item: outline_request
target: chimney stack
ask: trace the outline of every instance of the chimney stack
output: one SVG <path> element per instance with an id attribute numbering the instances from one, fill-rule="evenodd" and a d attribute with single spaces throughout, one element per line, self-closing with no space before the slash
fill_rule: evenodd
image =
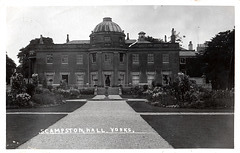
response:
<path id="1" fill-rule="evenodd" d="M 138 33 L 139 37 L 138 41 L 139 40 L 140 41 L 144 41 L 145 39 L 145 35 L 146 33 L 142 31 Z"/>
<path id="2" fill-rule="evenodd" d="M 44 44 L 42 35 L 40 35 L 40 44 Z"/>
<path id="3" fill-rule="evenodd" d="M 129 40 L 129 33 L 127 33 L 127 40 Z"/>
<path id="4" fill-rule="evenodd" d="M 175 43 L 176 38 L 174 28 L 172 28 L 171 41 L 171 43 Z"/>
<path id="5" fill-rule="evenodd" d="M 165 44 L 167 41 L 167 36 L 165 34 Z"/>
<path id="6" fill-rule="evenodd" d="M 190 41 L 188 47 L 189 50 L 193 50 L 193 46 L 192 41 Z"/>
<path id="7" fill-rule="evenodd" d="M 67 43 L 69 42 L 69 34 L 67 34 L 66 44 Z"/>

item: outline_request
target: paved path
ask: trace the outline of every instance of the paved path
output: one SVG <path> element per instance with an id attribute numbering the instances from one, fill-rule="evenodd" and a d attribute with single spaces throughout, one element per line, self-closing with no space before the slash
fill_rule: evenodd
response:
<path id="1" fill-rule="evenodd" d="M 24 149 L 30 148 L 49 149 L 121 149 L 160 148 L 172 148 L 172 146 L 166 141 L 146 122 L 124 101 L 118 100 L 110 100 L 106 101 L 102 100 L 95 101 L 89 101 L 84 105 L 78 109 L 68 115 L 49 127 L 45 134 L 39 134 L 17 148 Z M 55 134 L 48 134 L 52 131 L 55 130 Z M 63 131 L 61 132 L 66 134 L 59 134 L 58 130 Z"/>

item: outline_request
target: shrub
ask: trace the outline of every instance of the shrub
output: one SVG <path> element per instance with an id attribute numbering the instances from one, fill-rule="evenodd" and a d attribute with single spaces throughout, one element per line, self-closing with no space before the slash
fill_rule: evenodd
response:
<path id="1" fill-rule="evenodd" d="M 29 94 L 25 93 L 20 93 L 22 94 L 17 94 L 16 97 L 16 101 L 17 105 L 22 106 L 27 106 L 30 104 L 28 103 L 31 98 L 31 96 Z"/>
<path id="2" fill-rule="evenodd" d="M 31 96 L 33 96 L 35 92 L 35 85 L 33 84 L 27 84 L 26 87 L 26 92 Z"/>
<path id="3" fill-rule="evenodd" d="M 6 92 L 6 102 L 7 106 L 13 105 L 14 101 L 17 101 L 15 99 L 17 98 L 11 93 L 13 92 Z"/>
<path id="4" fill-rule="evenodd" d="M 80 91 L 77 89 L 70 89 L 70 98 L 79 98 L 80 94 Z"/>
<path id="5" fill-rule="evenodd" d="M 24 93 L 26 89 L 25 84 L 23 79 L 23 75 L 20 73 L 14 73 L 12 77 L 12 86 L 11 90 L 15 95 L 17 94 Z"/>
<path id="6" fill-rule="evenodd" d="M 61 80 L 63 81 L 60 81 L 60 85 L 59 88 L 66 90 L 69 88 L 66 81 L 65 80 Z"/>
<path id="7" fill-rule="evenodd" d="M 42 84 L 43 88 L 47 88 L 47 81 L 45 77 L 44 77 L 42 81 Z"/>
<path id="8" fill-rule="evenodd" d="M 131 95 L 132 94 L 131 90 L 132 92 L 132 88 L 128 87 L 122 87 L 122 94 L 125 95 Z"/>
<path id="9" fill-rule="evenodd" d="M 79 90 L 81 95 L 94 95 L 94 88 L 84 88 Z"/>
<path id="10" fill-rule="evenodd" d="M 134 86 L 136 87 L 131 88 L 131 94 L 135 96 L 136 97 L 141 97 L 145 94 L 143 94 L 144 90 L 143 87 L 139 86 Z"/>
<path id="11" fill-rule="evenodd" d="M 79 98 L 80 94 L 80 91 L 77 89 L 68 89 L 66 90 L 58 88 L 59 89 L 55 89 L 54 88 L 53 93 L 61 95 L 65 98 Z"/>
<path id="12" fill-rule="evenodd" d="M 148 85 L 143 85 L 143 89 L 145 92 L 148 88 Z"/>
<path id="13" fill-rule="evenodd" d="M 44 93 L 36 94 L 32 97 L 31 101 L 35 104 L 38 105 L 45 105 L 54 104 L 52 105 L 62 103 L 62 97 L 60 95 L 56 94 L 54 94 L 50 92 L 51 93 Z"/>
<path id="14" fill-rule="evenodd" d="M 160 87 L 156 86 L 158 87 L 150 88 L 143 93 L 147 96 L 146 97 L 153 105 L 158 106 L 166 106 L 170 104 L 176 104 L 176 101 L 174 97 L 172 96 L 167 88 Z"/>
<path id="15" fill-rule="evenodd" d="M 47 88 L 49 91 L 52 91 L 53 87 L 52 85 L 48 85 Z"/>
<path id="16" fill-rule="evenodd" d="M 33 80 L 32 84 L 36 87 L 38 86 L 39 81 L 38 74 L 34 74 L 36 73 L 32 74 L 32 82 Z"/>

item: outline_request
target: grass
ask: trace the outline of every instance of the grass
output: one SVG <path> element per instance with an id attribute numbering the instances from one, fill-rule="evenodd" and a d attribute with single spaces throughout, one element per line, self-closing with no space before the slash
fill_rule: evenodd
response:
<path id="1" fill-rule="evenodd" d="M 229 108 L 215 109 L 202 109 L 186 108 L 171 108 L 157 107 L 144 102 L 134 101 L 127 101 L 128 104 L 137 112 L 224 112 L 222 111 L 227 112 L 225 111 L 229 112 L 233 112 L 234 110 L 233 108 Z"/>
<path id="2" fill-rule="evenodd" d="M 6 141 L 7 145 L 6 148 L 8 149 L 12 149 L 17 148 L 17 147 L 33 137 L 37 135 L 40 131 L 40 129 L 44 129 L 48 127 L 67 115 L 62 114 L 54 115 L 45 115 L 47 114 L 41 115 L 36 115 L 30 114 L 32 115 L 7 115 L 6 120 Z"/>
<path id="3" fill-rule="evenodd" d="M 7 114 L 6 123 L 6 140 L 7 144 L 6 148 L 8 149 L 12 149 L 16 148 L 23 143 L 35 136 L 40 132 L 40 129 L 43 129 L 48 127 L 56 122 L 60 119 L 67 115 L 65 114 L 28 114 L 30 115 L 22 114 L 15 115 L 11 114 Z M 7 109 L 7 112 L 72 112 L 77 109 L 84 105 L 87 102 L 71 102 L 71 101 L 61 105 L 49 107 L 35 108 L 10 109 Z"/>
<path id="4" fill-rule="evenodd" d="M 33 108 L 29 108 L 13 109 L 7 109 L 7 112 L 71 112 L 79 108 L 85 104 L 87 102 L 68 102 L 64 103 L 60 105 L 48 107 L 43 107 Z"/>
<path id="5" fill-rule="evenodd" d="M 231 115 L 218 115 L 214 116 L 214 115 L 209 116 L 205 115 L 197 115 L 193 116 L 189 115 L 182 116 L 182 115 L 153 115 L 140 115 L 150 126 L 154 128 L 156 132 L 160 135 L 175 148 L 229 148 L 234 149 L 234 117 Z"/>

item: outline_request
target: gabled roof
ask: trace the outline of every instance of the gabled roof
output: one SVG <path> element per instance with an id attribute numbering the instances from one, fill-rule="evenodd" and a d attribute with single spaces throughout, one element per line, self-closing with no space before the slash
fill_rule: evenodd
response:
<path id="1" fill-rule="evenodd" d="M 65 44 L 90 44 L 90 40 L 74 40 L 70 41 L 67 43 Z"/>

